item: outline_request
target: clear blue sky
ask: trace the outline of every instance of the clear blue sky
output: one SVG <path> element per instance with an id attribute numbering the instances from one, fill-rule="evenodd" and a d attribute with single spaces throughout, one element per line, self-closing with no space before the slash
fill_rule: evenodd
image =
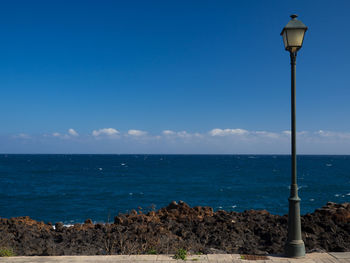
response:
<path id="1" fill-rule="evenodd" d="M 288 15 L 296 13 L 309 28 L 297 59 L 297 129 L 299 133 L 298 148 L 301 153 L 327 153 L 350 154 L 350 87 L 349 72 L 350 66 L 349 1 L 187 1 L 2 1 L 0 11 L 0 152 L 9 153 L 289 153 L 289 140 L 287 132 L 290 128 L 290 73 L 289 54 L 284 50 L 280 32 L 290 19 Z"/>

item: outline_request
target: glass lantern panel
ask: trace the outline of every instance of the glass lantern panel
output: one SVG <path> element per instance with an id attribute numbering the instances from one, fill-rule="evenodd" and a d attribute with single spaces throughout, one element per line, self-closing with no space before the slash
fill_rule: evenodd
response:
<path id="1" fill-rule="evenodd" d="M 285 48 L 286 50 L 288 46 L 287 35 L 287 31 L 285 30 L 284 29 L 283 33 L 282 37 L 283 35 L 283 40 Z"/>
<path id="2" fill-rule="evenodd" d="M 289 31 L 287 33 L 288 47 L 301 47 L 302 45 L 304 35 L 305 31 L 305 29 L 289 29 L 285 31 Z"/>

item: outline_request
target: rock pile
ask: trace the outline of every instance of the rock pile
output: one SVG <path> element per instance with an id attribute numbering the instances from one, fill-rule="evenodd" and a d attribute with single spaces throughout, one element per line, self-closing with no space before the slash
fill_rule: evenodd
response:
<path id="1" fill-rule="evenodd" d="M 38 222 L 27 217 L 21 217 L 8 219 L 0 218 L 0 247 L 11 247 L 17 255 L 88 255 L 121 254 L 174 253 L 181 247 L 191 252 L 214 253 L 269 254 L 283 253 L 287 232 L 287 216 L 272 215 L 265 210 L 260 211 L 250 210 L 242 213 L 234 212 L 218 211 L 214 212 L 211 207 L 192 207 L 181 201 L 179 202 L 172 202 L 166 207 L 159 210 L 145 213 L 133 211 L 128 214 L 124 214 L 114 217 L 114 224 L 95 224 L 89 219 L 82 224 L 76 224 L 71 227 L 66 227 L 61 223 L 56 223 L 55 227 L 49 223 Z M 301 218 L 303 237 L 307 251 L 350 251 L 350 203 L 338 204 L 329 202 L 327 205 Z"/>

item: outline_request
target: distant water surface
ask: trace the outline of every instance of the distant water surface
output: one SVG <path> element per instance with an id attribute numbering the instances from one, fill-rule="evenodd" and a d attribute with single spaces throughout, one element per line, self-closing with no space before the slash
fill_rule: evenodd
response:
<path id="1" fill-rule="evenodd" d="M 56 222 L 61 221 L 69 225 L 90 218 L 96 222 L 112 221 L 115 215 L 135 209 L 141 209 L 146 212 L 152 209 L 158 209 L 167 205 L 171 200 L 182 200 L 193 206 L 210 206 L 216 209 L 243 211 L 249 209 L 265 209 L 276 214 L 286 214 L 288 210 L 288 202 L 290 179 L 290 156 L 284 155 L 0 155 L 0 217 L 29 216 L 37 220 Z M 298 156 L 298 181 L 302 215 L 326 204 L 327 201 L 341 202 L 350 202 L 350 156 Z"/>

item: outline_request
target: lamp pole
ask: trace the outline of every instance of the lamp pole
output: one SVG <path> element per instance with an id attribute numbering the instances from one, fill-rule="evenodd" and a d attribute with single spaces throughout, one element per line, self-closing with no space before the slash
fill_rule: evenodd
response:
<path id="1" fill-rule="evenodd" d="M 291 66 L 291 152 L 292 156 L 291 161 L 291 181 L 289 203 L 288 226 L 288 236 L 285 251 L 286 256 L 291 257 L 301 257 L 305 256 L 305 247 L 301 235 L 300 203 L 301 200 L 298 195 L 297 174 L 296 146 L 296 96 L 295 87 L 296 73 L 295 75 L 296 67 L 296 60 L 297 52 L 290 52 Z"/>
<path id="2" fill-rule="evenodd" d="M 298 195 L 297 176 L 296 144 L 296 91 L 295 93 L 296 86 L 295 81 L 296 83 L 296 61 L 297 51 L 301 48 L 307 27 L 300 21 L 296 19 L 297 15 L 291 15 L 292 19 L 283 30 L 281 34 L 283 38 L 286 50 L 290 52 L 291 68 L 291 156 L 291 181 L 289 202 L 288 225 L 288 232 L 287 241 L 285 247 L 285 256 L 296 258 L 305 256 L 305 246 L 302 239 L 301 230 L 300 207 L 300 199 Z"/>

